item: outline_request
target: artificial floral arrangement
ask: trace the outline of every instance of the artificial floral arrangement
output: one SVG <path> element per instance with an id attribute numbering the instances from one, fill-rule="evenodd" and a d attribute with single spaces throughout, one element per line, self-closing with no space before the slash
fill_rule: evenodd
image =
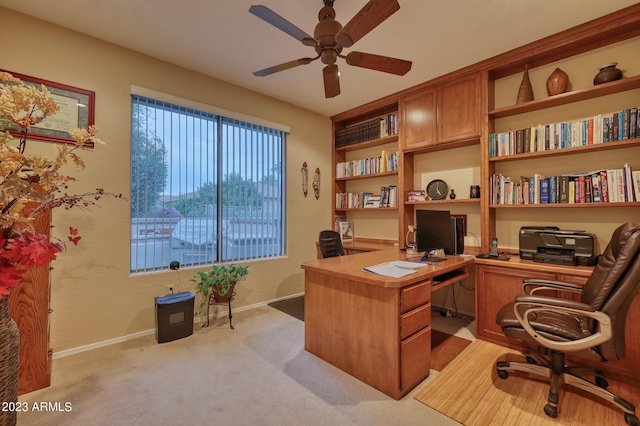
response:
<path id="1" fill-rule="evenodd" d="M 71 195 L 67 193 L 68 184 L 76 179 L 64 173 L 61 169 L 69 162 L 79 171 L 86 165 L 78 153 L 90 143 L 104 143 L 96 137 L 97 128 L 93 126 L 73 130 L 69 133 L 76 143 L 56 145 L 58 155 L 53 159 L 42 155 L 25 153 L 29 129 L 58 111 L 58 107 L 45 85 L 38 86 L 26 83 L 9 73 L 0 71 L 0 299 L 7 295 L 20 282 L 22 274 L 28 269 L 46 264 L 55 259 L 57 254 L 65 250 L 67 241 L 76 245 L 81 238 L 76 228 L 69 226 L 69 234 L 65 240 L 36 233 L 33 226 L 33 220 L 40 212 L 61 207 L 68 209 L 75 208 L 86 209 L 94 205 L 104 196 L 123 197 L 106 192 L 101 188 L 85 193 Z M 16 139 L 10 131 L 19 135 Z"/>

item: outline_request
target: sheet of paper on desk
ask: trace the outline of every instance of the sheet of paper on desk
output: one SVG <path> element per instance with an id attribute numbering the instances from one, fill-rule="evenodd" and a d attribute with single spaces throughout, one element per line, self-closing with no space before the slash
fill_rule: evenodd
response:
<path id="1" fill-rule="evenodd" d="M 404 261 L 390 261 L 392 262 L 387 262 L 390 264 L 400 268 L 407 269 L 417 269 L 428 266 L 427 264 L 423 263 Z"/>
<path id="2" fill-rule="evenodd" d="M 397 266 L 393 264 L 395 262 L 389 262 L 362 268 L 364 271 L 369 272 L 389 277 L 398 278 L 415 273 L 417 271 L 414 269 L 404 268 Z"/>

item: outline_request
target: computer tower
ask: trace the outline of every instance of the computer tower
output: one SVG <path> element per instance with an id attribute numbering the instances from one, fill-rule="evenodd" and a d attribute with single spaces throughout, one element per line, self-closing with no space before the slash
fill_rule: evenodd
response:
<path id="1" fill-rule="evenodd" d="M 193 334 L 194 314 L 194 302 L 195 296 L 190 292 L 181 292 L 183 293 L 172 294 L 155 298 L 156 304 L 156 339 L 158 343 L 168 342 L 189 336 Z"/>
<path id="2" fill-rule="evenodd" d="M 462 219 L 457 217 L 451 217 L 451 244 L 449 252 L 447 254 L 455 255 L 464 253 L 464 232 Z"/>

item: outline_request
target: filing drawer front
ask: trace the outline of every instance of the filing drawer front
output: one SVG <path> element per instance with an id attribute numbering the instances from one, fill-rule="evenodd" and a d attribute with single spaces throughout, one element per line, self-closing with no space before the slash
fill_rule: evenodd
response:
<path id="1" fill-rule="evenodd" d="M 401 301 L 400 307 L 401 313 L 405 313 L 420 306 L 430 302 L 431 288 L 431 281 L 430 280 L 410 286 L 401 289 L 400 297 Z"/>
<path id="2" fill-rule="evenodd" d="M 431 363 L 431 328 L 427 327 L 402 342 L 401 345 L 401 390 L 411 389 L 429 375 Z"/>
<path id="3" fill-rule="evenodd" d="M 401 339 L 404 339 L 430 324 L 431 316 L 431 304 L 428 303 L 402 315 L 401 320 Z"/>

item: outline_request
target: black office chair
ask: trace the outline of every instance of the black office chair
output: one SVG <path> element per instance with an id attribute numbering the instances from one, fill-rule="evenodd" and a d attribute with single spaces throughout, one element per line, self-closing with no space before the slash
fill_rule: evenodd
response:
<path id="1" fill-rule="evenodd" d="M 631 403 L 607 391 L 608 383 L 599 370 L 565 366 L 565 353 L 570 353 L 573 357 L 599 362 L 619 360 L 625 357 L 625 328 L 626 316 L 633 299 L 640 288 L 640 223 L 627 223 L 617 228 L 593 272 L 584 287 L 568 283 L 536 279 L 523 281 L 523 294 L 499 310 L 496 320 L 506 336 L 537 345 L 539 353 L 525 352 L 527 363 L 511 362 L 498 362 L 496 366 L 499 378 L 506 379 L 510 370 L 522 371 L 545 377 L 550 377 L 550 389 L 544 411 L 550 417 L 557 418 L 559 393 L 564 384 L 570 385 L 611 402 L 625 412 L 626 424 L 638 426 L 640 422 Z M 580 302 L 537 294 L 541 292 L 560 291 L 580 294 Z M 579 376 L 579 374 L 595 375 L 595 384 Z"/>
<path id="2" fill-rule="evenodd" d="M 319 245 L 322 257 L 326 258 L 344 255 L 344 252 L 340 235 L 340 233 L 332 230 L 324 230 L 319 232 Z"/>

